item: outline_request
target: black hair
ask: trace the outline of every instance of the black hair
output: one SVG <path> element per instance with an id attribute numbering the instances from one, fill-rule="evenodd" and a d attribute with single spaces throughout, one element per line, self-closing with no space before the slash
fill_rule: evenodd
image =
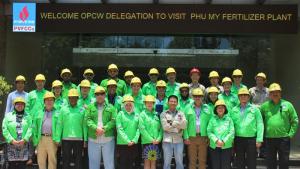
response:
<path id="1" fill-rule="evenodd" d="M 228 113 L 228 109 L 227 108 L 225 104 L 225 106 L 223 105 L 225 108 L 225 110 L 224 115 Z M 214 109 L 214 114 L 218 115 L 217 111 L 217 107 L 218 107 L 217 105 Z M 221 106 L 221 105 L 220 104 L 220 106 Z"/>
<path id="2" fill-rule="evenodd" d="M 168 103 L 171 98 L 175 98 L 177 101 L 178 103 L 178 97 L 175 95 L 170 95 L 168 98 Z"/>

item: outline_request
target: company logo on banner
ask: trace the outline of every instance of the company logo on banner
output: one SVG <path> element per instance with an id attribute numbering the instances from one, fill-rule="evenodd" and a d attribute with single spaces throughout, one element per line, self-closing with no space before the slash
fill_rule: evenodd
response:
<path id="1" fill-rule="evenodd" d="M 35 32 L 36 30 L 36 4 L 34 3 L 14 3 L 13 6 L 13 32 Z"/>

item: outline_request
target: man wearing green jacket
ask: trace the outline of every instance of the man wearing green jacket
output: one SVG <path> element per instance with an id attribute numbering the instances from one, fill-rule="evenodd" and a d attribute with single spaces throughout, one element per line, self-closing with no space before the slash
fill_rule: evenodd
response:
<path id="1" fill-rule="evenodd" d="M 251 104 L 249 100 L 250 100 L 250 94 L 247 88 L 241 88 L 238 93 L 240 104 L 232 109 L 231 116 L 234 123 L 235 130 L 235 134 L 236 138 L 235 137 L 236 156 L 237 168 L 245 168 L 246 164 L 248 169 L 256 169 L 256 149 L 260 147 L 263 141 L 263 137 L 264 127 L 262 118 L 260 110 L 256 106 Z M 245 157 L 247 157 L 246 159 L 245 161 Z"/>
<path id="2" fill-rule="evenodd" d="M 124 75 L 124 79 L 126 84 L 126 90 L 125 94 L 130 94 L 132 92 L 131 89 L 130 83 L 133 77 L 134 78 L 135 77 L 133 72 L 129 70 L 127 71 L 126 71 Z"/>
<path id="3" fill-rule="evenodd" d="M 107 84 L 107 88 L 106 101 L 114 106 L 117 112 L 119 112 L 121 110 L 122 98 L 122 97 L 117 95 L 116 93 L 117 85 L 116 81 L 112 79 L 110 79 Z"/>
<path id="4" fill-rule="evenodd" d="M 295 134 L 298 128 L 299 122 L 297 113 L 295 109 L 291 103 L 281 98 L 281 88 L 279 84 L 274 83 L 269 86 L 270 100 L 261 105 L 261 112 L 264 120 L 265 128 L 266 145 L 267 159 L 267 167 L 270 169 L 277 169 L 277 153 L 279 157 L 279 169 L 288 169 L 289 167 L 290 140 Z"/>
<path id="5" fill-rule="evenodd" d="M 88 106 L 86 111 L 85 118 L 88 129 L 88 143 L 89 165 L 89 169 L 99 169 L 100 164 L 101 160 L 101 156 L 103 157 L 104 167 L 106 169 L 115 169 L 114 163 L 115 141 L 114 137 L 115 129 L 116 121 L 115 123 L 117 113 L 116 109 L 110 104 L 105 101 L 105 97 L 106 93 L 104 88 L 101 86 L 97 86 L 94 92 L 96 98 L 96 102 Z"/>
<path id="6" fill-rule="evenodd" d="M 82 80 L 79 86 L 80 86 L 80 94 L 78 102 L 78 104 L 84 107 L 85 108 L 86 108 L 91 104 L 95 102 L 95 99 L 93 95 L 90 95 L 91 85 L 89 81 L 85 79 L 86 80 Z"/>
<path id="7" fill-rule="evenodd" d="M 223 87 L 224 91 L 218 95 L 218 99 L 223 100 L 224 100 L 227 108 L 229 112 L 230 115 L 232 109 L 239 104 L 239 100 L 237 96 L 238 95 L 236 95 L 231 92 L 232 81 L 229 77 L 225 77 L 222 79 L 222 83 L 221 83 Z"/>
<path id="8" fill-rule="evenodd" d="M 247 85 L 246 87 L 243 83 L 242 85 L 243 74 L 241 70 L 239 69 L 235 69 L 232 74 L 233 82 L 232 86 L 231 87 L 231 92 L 235 95 L 237 95 L 239 90 L 239 89 L 243 88 L 247 88 Z"/>
<path id="9" fill-rule="evenodd" d="M 205 169 L 206 167 L 207 151 L 208 140 L 207 135 L 207 126 L 211 116 L 210 108 L 205 104 L 204 105 L 202 101 L 204 97 L 204 94 L 201 88 L 197 88 L 192 91 L 192 94 L 194 102 L 194 103 L 190 105 L 192 107 L 186 107 L 186 109 L 184 110 L 186 118 L 188 123 L 187 127 L 184 131 L 184 143 L 189 146 L 188 147 L 189 167 L 189 169 L 196 169 L 197 165 L 197 161 L 199 161 L 199 169 Z"/>
<path id="10" fill-rule="evenodd" d="M 151 68 L 149 71 L 148 75 L 150 79 L 150 81 L 144 84 L 142 88 L 143 94 L 143 95 L 148 96 L 146 95 L 151 95 L 156 96 L 157 91 L 156 90 L 156 85 L 159 75 L 159 71 L 155 68 Z"/>
<path id="11" fill-rule="evenodd" d="M 56 169 L 57 165 L 57 157 L 56 157 L 58 142 L 59 144 L 59 139 L 57 133 L 57 124 L 58 116 L 59 112 L 54 108 L 54 103 L 55 97 L 53 93 L 51 92 L 46 92 L 45 96 L 44 94 L 44 99 L 45 107 L 39 111 L 33 120 L 33 126 L 32 130 L 33 134 L 33 142 L 35 147 L 36 145 L 37 149 L 37 159 L 39 167 L 39 169 Z M 47 159 L 48 161 L 48 168 L 47 165 Z"/>
<path id="12" fill-rule="evenodd" d="M 93 79 L 95 75 L 93 70 L 89 68 L 87 70 L 86 68 L 83 74 L 84 79 L 88 80 L 90 83 L 90 89 L 89 96 L 94 96 L 94 93 L 95 89 L 98 85 L 97 83 L 93 82 Z M 80 85 L 79 85 L 77 87 L 80 91 Z"/>
<path id="13" fill-rule="evenodd" d="M 134 111 L 137 113 L 141 113 L 144 109 L 144 96 L 141 89 L 142 83 L 140 79 L 141 78 L 135 77 L 131 80 L 131 85 L 132 93 L 130 94 L 134 99 Z"/>
<path id="14" fill-rule="evenodd" d="M 174 68 L 170 67 L 168 68 L 167 68 L 166 72 L 166 76 L 168 80 L 166 88 L 166 96 L 167 98 L 172 95 L 174 95 L 178 96 L 179 94 L 179 90 L 180 84 L 176 82 L 176 72 Z"/>
<path id="15" fill-rule="evenodd" d="M 75 88 L 76 88 L 76 85 L 71 82 L 72 72 L 67 68 L 66 68 L 62 70 L 60 75 L 63 81 L 62 96 L 63 98 L 68 99 L 68 93 L 70 89 Z"/>
<path id="16" fill-rule="evenodd" d="M 124 96 L 122 95 L 126 94 L 126 85 L 125 81 L 118 78 L 119 69 L 118 69 L 117 65 L 113 64 L 110 64 L 108 67 L 108 68 L 107 72 L 109 76 L 108 78 L 101 81 L 100 86 L 105 87 L 103 88 L 107 88 L 107 84 L 108 80 L 113 79 L 117 82 L 117 95 L 120 96 Z"/>
<path id="17" fill-rule="evenodd" d="M 62 108 L 58 118 L 57 129 L 58 135 L 60 139 L 58 140 L 62 140 L 63 162 L 63 169 L 71 169 L 70 165 L 69 165 L 73 157 L 75 162 L 75 169 L 82 169 L 82 150 L 86 146 L 84 142 L 87 141 L 87 129 L 86 124 L 84 119 L 85 113 L 85 108 L 81 106 L 77 103 L 79 96 L 77 89 L 70 89 L 68 95 L 69 103 Z"/>

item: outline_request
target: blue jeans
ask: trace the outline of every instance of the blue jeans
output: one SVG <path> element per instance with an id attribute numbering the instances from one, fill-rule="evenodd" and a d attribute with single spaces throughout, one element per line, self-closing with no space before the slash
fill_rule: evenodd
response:
<path id="1" fill-rule="evenodd" d="M 99 144 L 92 141 L 89 141 L 88 144 L 89 165 L 89 169 L 100 169 L 101 155 L 103 156 L 104 168 L 107 169 L 115 169 L 114 161 L 115 145 L 115 140 L 113 139 L 109 142 L 105 143 L 101 143 Z"/>
<path id="2" fill-rule="evenodd" d="M 173 155 L 173 151 L 174 153 L 176 165 L 176 169 L 184 169 L 183 162 L 183 154 L 184 144 L 182 143 L 169 143 L 163 142 L 162 144 L 164 159 L 164 165 L 163 169 L 171 169 L 171 162 Z"/>

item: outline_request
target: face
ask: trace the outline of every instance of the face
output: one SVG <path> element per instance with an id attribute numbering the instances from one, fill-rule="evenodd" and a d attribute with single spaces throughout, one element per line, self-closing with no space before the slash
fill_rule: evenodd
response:
<path id="1" fill-rule="evenodd" d="M 231 87 L 231 83 L 230 82 L 227 82 L 223 83 L 224 92 L 225 91 L 227 92 L 230 91 Z"/>
<path id="2" fill-rule="evenodd" d="M 266 80 L 264 78 L 260 77 L 256 77 L 256 82 L 257 86 L 263 86 L 265 84 Z"/>
<path id="3" fill-rule="evenodd" d="M 78 97 L 69 97 L 69 101 L 71 106 L 76 106 L 77 105 Z"/>
<path id="4" fill-rule="evenodd" d="M 124 77 L 124 78 L 127 84 L 130 84 L 131 81 L 134 76 L 128 76 Z"/>
<path id="5" fill-rule="evenodd" d="M 187 88 L 183 88 L 181 89 L 180 90 L 181 96 L 186 97 L 189 95 L 189 89 Z"/>
<path id="6" fill-rule="evenodd" d="M 198 73 L 192 73 L 190 77 L 191 77 L 192 82 L 198 82 L 200 79 L 200 74 Z"/>
<path id="7" fill-rule="evenodd" d="M 146 105 L 147 110 L 152 111 L 154 106 L 154 103 L 152 102 L 145 102 L 145 107 Z"/>
<path id="8" fill-rule="evenodd" d="M 110 85 L 107 87 L 109 95 L 113 95 L 117 93 L 116 92 L 117 86 L 115 85 Z"/>
<path id="9" fill-rule="evenodd" d="M 178 102 L 176 98 L 170 98 L 168 102 L 168 104 L 169 108 L 174 110 L 174 108 L 175 110 L 178 104 Z"/>
<path id="10" fill-rule="evenodd" d="M 71 74 L 69 73 L 63 73 L 62 76 L 63 81 L 66 82 L 70 81 L 71 77 Z"/>
<path id="11" fill-rule="evenodd" d="M 118 75 L 118 70 L 116 69 L 112 69 L 108 70 L 108 75 L 112 78 L 116 78 Z"/>
<path id="12" fill-rule="evenodd" d="M 23 111 L 25 107 L 25 104 L 20 102 L 15 104 L 15 109 L 19 112 Z"/>
<path id="13" fill-rule="evenodd" d="M 242 82 L 242 76 L 233 76 L 233 79 L 234 83 L 239 84 Z"/>
<path id="14" fill-rule="evenodd" d="M 96 93 L 95 95 L 97 104 L 98 103 L 99 104 L 103 104 L 105 100 L 105 95 L 106 97 L 105 92 L 101 92 L 103 93 Z"/>
<path id="15" fill-rule="evenodd" d="M 169 82 L 174 82 L 176 79 L 176 73 L 169 73 L 168 75 L 167 73 L 167 78 Z"/>
<path id="16" fill-rule="evenodd" d="M 90 90 L 90 88 L 88 87 L 80 87 L 81 89 L 81 94 L 84 95 L 88 95 Z"/>
<path id="17" fill-rule="evenodd" d="M 214 78 L 210 78 L 210 82 L 212 86 L 217 86 L 219 82 L 219 78 L 215 77 Z"/>
<path id="18" fill-rule="evenodd" d="M 158 78 L 158 75 L 156 74 L 153 74 L 149 75 L 149 77 L 152 82 L 156 82 Z"/>
<path id="19" fill-rule="evenodd" d="M 45 106 L 47 110 L 52 110 L 54 105 L 54 99 L 52 98 L 48 98 L 44 100 Z"/>
<path id="20" fill-rule="evenodd" d="M 25 87 L 25 82 L 23 81 L 18 81 L 14 84 L 16 84 L 16 89 L 19 91 L 23 91 Z"/>
<path id="21" fill-rule="evenodd" d="M 193 99 L 196 105 L 197 104 L 198 105 L 202 103 L 203 96 L 195 96 L 194 94 Z"/>
<path id="22" fill-rule="evenodd" d="M 157 87 L 156 90 L 157 88 L 157 93 L 160 94 L 164 94 L 166 89 L 165 87 Z"/>
<path id="23" fill-rule="evenodd" d="M 141 86 L 141 84 L 135 83 L 134 82 L 131 86 L 132 90 L 132 92 L 136 94 L 139 93 Z"/>
<path id="24" fill-rule="evenodd" d="M 126 105 L 124 106 L 126 111 L 128 112 L 132 112 L 134 107 L 134 104 L 131 102 L 125 102 L 124 104 Z"/>
<path id="25" fill-rule="evenodd" d="M 218 93 L 214 92 L 213 92 L 209 94 L 209 97 L 212 102 L 215 102 L 216 101 L 218 97 Z"/>
<path id="26" fill-rule="evenodd" d="M 270 98 L 273 102 L 278 103 L 280 101 L 281 97 L 281 91 L 273 91 L 269 93 Z"/>
<path id="27" fill-rule="evenodd" d="M 94 74 L 90 73 L 86 73 L 85 75 L 84 73 L 84 78 L 90 81 L 92 81 L 94 77 Z"/>
<path id="28" fill-rule="evenodd" d="M 216 110 L 219 117 L 221 117 L 225 114 L 225 110 L 226 110 L 225 106 L 219 105 L 221 106 L 217 106 Z"/>
<path id="29" fill-rule="evenodd" d="M 35 81 L 35 82 L 37 89 L 43 89 L 45 84 L 45 81 Z"/>
<path id="30" fill-rule="evenodd" d="M 61 87 L 57 86 L 59 87 L 54 87 L 53 90 L 54 94 L 57 96 L 61 95 L 62 87 Z"/>
<path id="31" fill-rule="evenodd" d="M 241 94 L 243 95 L 238 95 L 240 102 L 241 103 L 245 104 L 246 103 L 249 101 L 250 97 L 250 96 L 246 94 Z"/>

